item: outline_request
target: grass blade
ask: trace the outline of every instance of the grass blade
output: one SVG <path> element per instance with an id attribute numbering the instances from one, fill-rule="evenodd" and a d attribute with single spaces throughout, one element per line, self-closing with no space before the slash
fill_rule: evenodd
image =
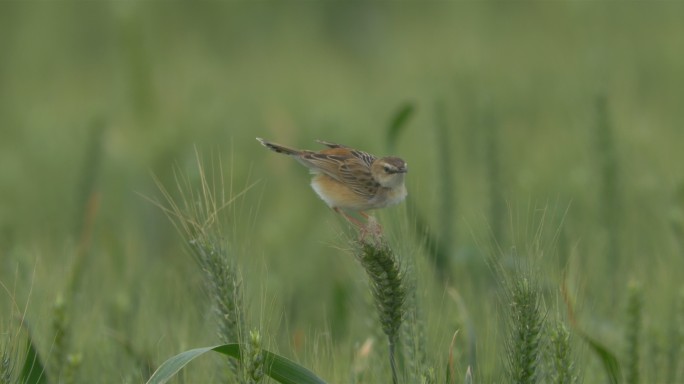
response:
<path id="1" fill-rule="evenodd" d="M 160 384 L 165 383 L 169 380 L 186 365 L 193 360 L 207 352 L 212 351 L 214 347 L 206 347 L 189 350 L 181 353 L 166 360 L 154 373 L 147 382 L 147 384 Z"/>
<path id="2" fill-rule="evenodd" d="M 584 332 L 578 332 L 581 338 L 588 344 L 592 351 L 594 351 L 601 361 L 607 374 L 608 380 L 611 384 L 618 384 L 621 382 L 620 367 L 618 360 L 612 352 Z"/>
<path id="3" fill-rule="evenodd" d="M 27 331 L 27 337 L 26 358 L 23 365 L 19 382 L 26 384 L 47 384 L 48 382 L 45 372 L 45 368 L 41 360 L 30 333 Z"/>
<path id="4" fill-rule="evenodd" d="M 196 358 L 208 352 L 213 351 L 241 360 L 243 346 L 236 343 L 194 349 L 186 351 L 170 358 L 163 363 L 152 376 L 146 384 L 160 384 L 165 383 L 181 370 L 186 365 Z M 265 350 L 263 350 L 264 364 L 264 373 L 280 383 L 287 384 L 325 384 L 325 381 L 317 377 L 314 373 L 292 361 L 286 358 Z"/>
<path id="5" fill-rule="evenodd" d="M 406 127 L 406 124 L 415 111 L 415 106 L 411 103 L 405 103 L 400 107 L 396 113 L 392 118 L 387 131 L 387 139 L 388 147 L 391 151 L 394 150 L 397 141 L 402 129 Z"/>
<path id="6" fill-rule="evenodd" d="M 621 370 L 619 362 L 616 356 L 606 347 L 594 339 L 587 333 L 579 327 L 575 314 L 573 302 L 572 302 L 565 283 L 561 284 L 561 294 L 567 308 L 570 323 L 576 332 L 589 346 L 592 351 L 598 356 L 602 363 L 607 376 L 608 382 L 612 384 L 618 384 L 622 382 Z"/>

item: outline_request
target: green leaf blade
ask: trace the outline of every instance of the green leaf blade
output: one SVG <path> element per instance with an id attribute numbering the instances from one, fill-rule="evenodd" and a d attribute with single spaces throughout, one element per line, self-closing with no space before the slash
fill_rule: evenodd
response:
<path id="1" fill-rule="evenodd" d="M 406 124 L 415 111 L 415 106 L 411 103 L 408 102 L 400 106 L 400 107 L 393 117 L 388 127 L 387 134 L 387 140 L 388 146 L 390 150 L 394 150 L 395 145 L 402 130 L 405 128 Z"/>
<path id="2" fill-rule="evenodd" d="M 48 384 L 48 379 L 46 373 L 45 367 L 42 362 L 39 354 L 35 346 L 30 332 L 29 332 L 27 327 L 27 336 L 26 357 L 20 374 L 20 378 L 19 382 L 25 384 Z"/>
<path id="3" fill-rule="evenodd" d="M 606 347 L 583 332 L 579 332 L 579 334 L 582 338 L 597 355 L 601 361 L 605 370 L 609 384 L 617 384 L 621 383 L 620 365 L 616 356 Z"/>
<path id="4" fill-rule="evenodd" d="M 148 381 L 147 384 L 162 384 L 167 382 L 189 363 L 196 358 L 208 352 L 213 351 L 241 360 L 242 358 L 242 345 L 235 343 L 216 346 L 192 349 L 181 353 L 166 360 L 157 370 Z M 300 365 L 286 358 L 268 351 L 264 350 L 264 373 L 280 383 L 287 384 L 326 384 L 326 382 L 319 378 L 314 373 Z"/>
<path id="5" fill-rule="evenodd" d="M 266 372 L 269 376 L 283 384 L 296 384 L 300 383 L 305 384 L 325 384 L 325 381 L 317 377 L 314 373 L 294 362 L 288 359 L 264 350 L 265 358 L 265 366 Z"/>
<path id="6" fill-rule="evenodd" d="M 206 347 L 202 348 L 198 348 L 186 351 L 167 359 L 153 374 L 147 382 L 147 384 L 161 384 L 165 383 L 178 373 L 183 367 L 196 358 L 214 349 L 216 347 Z"/>

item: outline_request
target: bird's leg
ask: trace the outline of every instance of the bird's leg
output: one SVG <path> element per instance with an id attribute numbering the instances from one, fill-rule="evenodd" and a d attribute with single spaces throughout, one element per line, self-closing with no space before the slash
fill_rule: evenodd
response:
<path id="1" fill-rule="evenodd" d="M 370 232 L 371 232 L 376 238 L 381 235 L 383 231 L 382 227 L 375 218 L 362 211 L 358 211 L 359 214 L 367 220 L 365 224 L 353 217 L 348 214 L 344 211 L 336 207 L 332 209 L 338 213 L 345 217 L 346 220 L 354 225 L 359 229 L 360 233 L 360 238 L 362 242 Z"/>
<path id="2" fill-rule="evenodd" d="M 372 216 L 363 211 L 358 211 L 359 214 L 366 219 L 366 225 L 362 228 L 361 239 L 364 239 L 368 233 L 372 233 L 376 238 L 382 234 L 383 230 L 382 226 L 379 223 L 374 216 Z"/>
<path id="3" fill-rule="evenodd" d="M 365 225 L 355 218 L 347 214 L 347 213 L 340 209 L 334 206 L 333 210 L 338 213 L 345 217 L 349 222 L 361 229 L 362 229 L 366 226 Z"/>
<path id="4" fill-rule="evenodd" d="M 366 218 L 367 223 L 365 227 L 365 231 L 372 232 L 375 236 L 379 236 L 382 234 L 383 230 L 382 226 L 380 224 L 375 217 L 376 216 L 371 216 L 367 214 L 364 212 L 359 212 L 362 216 Z"/>

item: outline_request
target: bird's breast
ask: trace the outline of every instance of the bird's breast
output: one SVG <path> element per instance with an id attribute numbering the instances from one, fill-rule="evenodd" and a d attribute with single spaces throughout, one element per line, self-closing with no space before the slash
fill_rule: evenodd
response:
<path id="1" fill-rule="evenodd" d="M 385 194 L 384 203 L 380 207 L 392 206 L 398 204 L 404 200 L 407 196 L 407 191 L 406 186 L 402 184 L 403 185 L 393 188 L 385 190 Z"/>

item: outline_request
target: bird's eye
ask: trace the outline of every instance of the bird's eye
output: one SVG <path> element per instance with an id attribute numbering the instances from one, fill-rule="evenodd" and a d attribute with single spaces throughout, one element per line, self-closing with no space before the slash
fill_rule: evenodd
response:
<path id="1" fill-rule="evenodd" d="M 390 173 L 390 167 L 387 165 L 384 166 L 384 170 L 386 173 Z"/>

